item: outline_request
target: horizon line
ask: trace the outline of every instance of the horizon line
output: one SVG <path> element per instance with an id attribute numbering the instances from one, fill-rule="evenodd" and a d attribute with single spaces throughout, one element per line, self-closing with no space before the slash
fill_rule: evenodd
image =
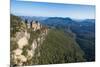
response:
<path id="1" fill-rule="evenodd" d="M 35 16 L 34 14 L 33 16 L 27 16 L 27 17 L 48 17 L 49 18 L 49 17 L 58 17 L 58 18 L 71 18 L 71 19 L 80 19 L 83 20 L 83 19 L 95 19 L 95 18 L 72 18 L 72 17 L 64 16 L 64 17 L 63 16 Z M 24 15 L 15 15 L 15 14 L 10 13 L 11 15 L 14 15 L 14 16 L 20 16 L 21 17 L 21 16 L 24 16 Z M 26 16 L 26 15 L 25 15 Z"/>

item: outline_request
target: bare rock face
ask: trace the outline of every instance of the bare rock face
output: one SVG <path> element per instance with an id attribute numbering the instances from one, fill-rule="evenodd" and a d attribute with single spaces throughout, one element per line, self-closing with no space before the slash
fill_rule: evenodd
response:
<path id="1" fill-rule="evenodd" d="M 36 32 L 38 30 L 41 32 L 37 38 L 33 39 L 32 44 L 29 44 L 29 41 L 31 37 L 30 34 L 32 33 L 28 32 L 27 33 L 27 28 L 26 28 L 22 30 L 21 29 L 18 33 L 17 31 L 16 34 L 15 39 L 14 37 L 10 39 L 17 43 L 18 47 L 18 48 L 13 50 L 11 54 L 11 58 L 13 59 L 13 63 L 17 65 L 22 66 L 25 62 L 26 64 L 28 60 L 29 62 L 34 56 L 36 48 L 38 48 L 42 43 L 45 39 L 45 37 L 48 31 L 47 29 L 42 27 L 40 23 L 32 23 L 32 28 L 30 27 L 33 31 L 34 32 Z M 38 50 L 37 56 L 40 56 L 40 52 Z M 28 49 L 28 47 L 26 47 L 26 49 L 25 46 L 30 46 L 31 48 L 32 49 Z M 25 56 L 23 53 L 24 51 L 24 47 L 26 52 Z M 22 24 L 23 28 L 25 27 L 25 23 L 24 26 Z"/>
<path id="2" fill-rule="evenodd" d="M 29 34 L 26 30 L 25 32 L 25 36 L 29 41 L 30 37 L 30 32 Z"/>
<path id="3" fill-rule="evenodd" d="M 17 32 L 16 35 L 16 40 L 18 47 L 18 48 L 12 51 L 11 59 L 12 58 L 13 59 L 13 63 L 19 65 L 20 66 L 24 65 L 22 64 L 28 62 L 26 61 L 32 59 L 33 55 L 32 50 L 27 50 L 27 54 L 26 58 L 23 54 L 22 56 L 24 46 L 27 46 L 28 45 L 28 41 L 30 37 L 30 32 L 29 34 L 26 30 L 25 32 L 21 31 L 19 32 Z"/>
<path id="4" fill-rule="evenodd" d="M 27 61 L 27 58 L 23 55 L 17 55 L 19 56 L 14 55 L 14 59 L 13 59 L 15 64 L 19 65 L 23 65 L 23 63 Z"/>
<path id="5" fill-rule="evenodd" d="M 32 50 L 34 51 L 36 49 L 37 45 L 37 41 L 35 39 L 32 44 Z"/>
<path id="6" fill-rule="evenodd" d="M 12 51 L 11 59 L 12 58 L 13 59 L 13 63 L 19 65 L 23 65 L 23 63 L 27 62 L 27 56 L 26 58 L 23 54 L 22 56 L 23 51 L 23 47 L 27 45 L 28 45 L 28 40 L 30 36 L 27 32 L 19 31 L 21 32 L 17 32 L 16 35 L 16 42 L 18 46 L 18 48 Z"/>
<path id="7" fill-rule="evenodd" d="M 42 29 L 41 28 L 41 24 L 39 22 L 33 21 L 32 23 L 32 27 L 34 31 Z"/>
<path id="8" fill-rule="evenodd" d="M 18 48 L 14 50 L 13 51 L 14 55 L 21 55 L 22 54 L 22 50 Z"/>
<path id="9" fill-rule="evenodd" d="M 13 54 L 12 55 L 13 62 L 18 65 L 22 65 L 23 63 L 27 61 L 27 58 L 23 55 L 22 54 L 23 51 L 21 51 L 23 50 L 18 48 L 12 51 Z"/>
<path id="10" fill-rule="evenodd" d="M 25 46 L 28 45 L 28 41 L 26 37 L 25 36 L 23 37 L 20 39 L 19 39 L 17 43 L 19 48 L 21 49 Z"/>
<path id="11" fill-rule="evenodd" d="M 22 31 L 20 32 L 16 32 L 16 39 L 17 41 L 24 36 L 24 32 Z"/>
<path id="12" fill-rule="evenodd" d="M 22 63 L 27 61 L 27 58 L 23 55 L 21 55 L 18 57 Z"/>

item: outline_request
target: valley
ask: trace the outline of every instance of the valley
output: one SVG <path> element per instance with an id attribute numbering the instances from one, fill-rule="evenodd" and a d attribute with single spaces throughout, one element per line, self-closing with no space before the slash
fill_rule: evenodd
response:
<path id="1" fill-rule="evenodd" d="M 67 17 L 68 18 L 54 17 L 35 17 L 28 17 L 22 16 L 22 17 L 11 15 L 11 25 L 10 29 L 11 35 L 10 34 L 11 38 L 10 41 L 11 45 L 10 45 L 11 65 L 16 66 L 32 65 L 43 64 L 49 64 L 66 63 L 82 62 L 89 61 L 95 61 L 95 20 L 93 19 L 89 19 L 78 22 L 72 19 Z"/>

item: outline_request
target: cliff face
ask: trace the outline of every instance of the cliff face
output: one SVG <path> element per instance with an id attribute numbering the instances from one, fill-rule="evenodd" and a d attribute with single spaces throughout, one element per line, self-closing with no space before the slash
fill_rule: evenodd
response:
<path id="1" fill-rule="evenodd" d="M 84 53 L 81 49 L 80 47 L 75 40 L 74 34 L 71 32 L 67 30 L 68 32 L 63 31 L 65 30 L 53 28 L 49 28 L 44 25 L 43 25 L 39 22 L 31 21 L 33 22 L 28 23 L 28 21 L 21 21 L 21 19 L 15 16 L 11 16 L 11 34 L 10 45 L 11 49 L 10 53 L 11 59 L 11 65 L 18 66 L 28 65 L 29 67 L 29 65 L 42 64 L 52 64 L 63 63 L 80 62 L 86 61 L 84 57 Z"/>
<path id="2" fill-rule="evenodd" d="M 32 24 L 32 27 L 28 28 L 30 27 L 27 28 L 27 26 L 24 21 L 23 23 L 22 21 L 21 28 L 19 28 L 20 30 L 15 33 L 13 38 L 12 36 L 11 39 L 11 47 L 17 46 L 11 50 L 11 59 L 12 59 L 11 63 L 14 65 L 27 65 L 33 63 L 28 61 L 32 61 L 33 56 L 34 58 L 35 53 L 35 49 L 38 48 L 42 43 L 44 39 L 45 41 L 45 36 L 47 35 L 48 29 L 44 26 L 42 26 L 39 22 L 38 24 L 36 23 Z M 40 56 L 40 52 L 38 50 L 38 56 Z M 13 44 L 14 43 L 16 44 Z"/>

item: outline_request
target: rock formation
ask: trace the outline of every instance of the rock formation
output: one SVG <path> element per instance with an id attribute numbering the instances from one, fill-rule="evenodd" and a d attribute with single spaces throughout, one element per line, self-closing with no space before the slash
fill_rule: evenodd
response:
<path id="1" fill-rule="evenodd" d="M 31 26 L 31 24 L 28 23 L 27 25 L 26 23 L 26 26 L 28 25 L 28 27 L 27 27 L 25 27 L 25 23 L 23 22 L 22 21 L 23 25 L 21 26 L 24 26 L 20 31 L 16 32 L 15 38 L 14 36 L 12 40 L 11 38 L 11 41 L 15 40 L 13 41 L 17 43 L 16 45 L 19 46 L 11 52 L 11 59 L 14 59 L 12 60 L 13 64 L 20 66 L 24 65 L 28 63 L 28 61 L 31 61 L 34 56 L 36 48 L 40 47 L 38 46 L 42 44 L 43 40 L 45 40 L 45 36 L 47 35 L 48 29 L 40 24 L 39 22 L 32 22 L 32 26 L 32 27 L 29 27 L 29 25 Z M 37 35 L 39 36 L 35 38 L 30 37 L 32 36 L 30 35 L 35 36 L 35 35 L 29 32 L 37 33 L 37 31 L 41 32 Z M 32 39 L 33 39 L 31 44 L 28 42 Z M 38 50 L 38 56 L 40 56 L 40 52 Z M 30 30 L 32 31 L 29 31 Z"/>

